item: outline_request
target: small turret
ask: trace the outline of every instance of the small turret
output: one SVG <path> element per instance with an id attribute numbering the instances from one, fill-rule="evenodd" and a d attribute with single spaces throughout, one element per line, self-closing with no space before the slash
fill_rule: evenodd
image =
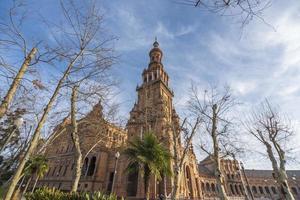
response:
<path id="1" fill-rule="evenodd" d="M 159 47 L 159 42 L 158 44 L 157 39 L 155 36 L 155 42 L 153 43 L 153 47 L 150 51 L 149 53 L 150 59 L 150 63 L 157 62 L 157 63 L 161 63 L 162 56 L 163 54 L 160 48 Z"/>

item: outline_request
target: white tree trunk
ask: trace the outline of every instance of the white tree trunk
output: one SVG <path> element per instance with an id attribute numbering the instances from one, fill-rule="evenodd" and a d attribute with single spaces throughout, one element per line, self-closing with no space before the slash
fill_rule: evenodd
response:
<path id="1" fill-rule="evenodd" d="M 22 65 L 12 83 L 9 89 L 0 106 L 0 119 L 4 116 L 11 102 L 22 79 L 24 75 L 27 70 L 28 66 L 30 65 L 31 61 L 34 57 L 37 51 L 37 48 L 32 48 L 32 49 L 25 59 Z"/>
<path id="2" fill-rule="evenodd" d="M 220 167 L 221 167 L 220 164 L 219 147 L 217 135 L 217 106 L 215 103 L 212 108 L 213 113 L 212 118 L 212 124 L 211 135 L 213 142 L 213 157 L 215 168 L 215 175 L 218 189 L 218 195 L 220 199 L 221 200 L 228 200 L 225 189 L 224 182 Z"/>
<path id="3" fill-rule="evenodd" d="M 37 176 L 34 183 L 32 190 L 33 193 L 36 187 L 37 181 L 38 183 L 39 176 Z"/>
<path id="4" fill-rule="evenodd" d="M 273 171 L 275 175 L 275 178 L 280 188 L 279 187 L 279 192 L 281 196 L 281 198 L 283 198 L 287 200 L 295 200 L 295 198 L 293 196 L 288 184 L 288 178 L 286 174 L 285 165 L 284 163 L 283 165 L 284 160 L 281 160 L 284 158 L 284 154 L 282 152 L 278 152 L 279 154 L 283 154 L 278 156 L 281 158 L 280 159 L 281 166 L 279 169 L 278 164 L 271 145 L 267 142 L 265 142 L 265 145 L 267 149 L 268 156 L 272 164 Z M 282 194 L 282 190 L 283 190 L 285 194 Z"/>
<path id="5" fill-rule="evenodd" d="M 23 158 L 20 162 L 11 181 L 10 185 L 5 196 L 4 200 L 11 200 L 13 194 L 16 186 L 19 181 L 21 175 L 26 163 L 29 159 L 31 155 L 32 155 L 38 144 L 38 142 L 40 138 L 40 133 L 42 129 L 55 100 L 64 82 L 68 76 L 74 64 L 77 60 L 80 55 L 82 54 L 83 50 L 80 51 L 80 52 L 69 64 L 63 75 L 59 81 L 49 101 L 44 110 L 44 112 L 33 134 L 33 136 L 28 148 Z"/>
<path id="6" fill-rule="evenodd" d="M 75 147 L 75 154 L 76 162 L 74 176 L 74 181 L 72 185 L 71 191 L 74 192 L 76 192 L 78 188 L 78 184 L 80 180 L 82 168 L 82 155 L 80 145 L 80 139 L 78 134 L 78 130 L 76 118 L 76 109 L 77 91 L 77 86 L 73 87 L 71 101 L 71 114 L 72 130 L 73 128 L 71 136 Z"/>

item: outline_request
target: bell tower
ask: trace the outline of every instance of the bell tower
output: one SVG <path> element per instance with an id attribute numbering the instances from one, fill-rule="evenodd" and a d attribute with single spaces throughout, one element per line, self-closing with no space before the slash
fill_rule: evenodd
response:
<path id="1" fill-rule="evenodd" d="M 169 77 L 163 66 L 162 61 L 163 53 L 159 46 L 159 44 L 155 38 L 153 46 L 149 53 L 150 60 L 147 68 L 143 70 L 142 75 L 142 83 L 135 88 L 138 94 L 137 100 L 134 105 L 130 113 L 130 118 L 127 124 L 128 134 L 129 140 L 137 136 L 142 137 L 144 133 L 150 131 L 156 134 L 159 139 L 167 143 L 171 140 L 169 135 L 166 130 L 166 125 L 170 123 L 173 118 L 178 118 L 172 103 L 173 96 L 173 92 L 169 86 Z"/>
<path id="2" fill-rule="evenodd" d="M 130 113 L 130 117 L 127 124 L 128 136 L 128 140 L 131 140 L 136 137 L 141 137 L 147 132 L 151 132 L 155 134 L 159 140 L 171 152 L 173 152 L 172 140 L 173 136 L 169 125 L 172 123 L 179 126 L 179 118 L 175 111 L 172 101 L 174 96 L 169 84 L 169 76 L 165 70 L 162 62 L 163 54 L 156 39 L 149 53 L 149 63 L 147 68 L 142 71 L 142 83 L 136 87 L 137 95 L 137 99 Z M 164 189 L 166 186 L 166 191 L 169 195 L 172 189 L 172 182 L 169 177 L 165 182 L 161 182 L 154 187 L 156 189 L 151 189 L 151 198 L 159 194 L 164 194 Z M 137 185 L 137 189 L 135 197 L 142 198 L 144 197 L 143 182 L 141 177 L 139 175 L 139 180 Z M 154 185 L 155 180 L 152 180 L 152 185 Z"/>

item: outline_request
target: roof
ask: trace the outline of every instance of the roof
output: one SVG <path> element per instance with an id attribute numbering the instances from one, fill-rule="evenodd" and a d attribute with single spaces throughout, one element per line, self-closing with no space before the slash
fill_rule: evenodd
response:
<path id="1" fill-rule="evenodd" d="M 245 172 L 247 176 L 247 177 L 252 178 L 252 177 L 255 178 L 273 178 L 272 173 L 274 171 L 270 170 L 259 170 L 251 169 L 253 170 L 247 169 L 246 168 Z M 294 177 L 300 177 L 300 170 L 287 170 L 287 174 L 289 178 Z"/>

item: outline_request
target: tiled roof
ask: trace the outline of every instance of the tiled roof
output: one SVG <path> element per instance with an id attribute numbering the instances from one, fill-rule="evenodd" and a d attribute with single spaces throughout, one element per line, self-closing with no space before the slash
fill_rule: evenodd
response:
<path id="1" fill-rule="evenodd" d="M 246 169 L 245 172 L 247 176 L 247 177 L 252 178 L 250 177 L 257 178 L 273 178 L 272 173 L 274 171 L 270 170 L 259 170 L 251 169 L 253 170 Z M 300 170 L 287 170 L 287 173 L 288 177 L 299 177 L 300 179 Z"/>

